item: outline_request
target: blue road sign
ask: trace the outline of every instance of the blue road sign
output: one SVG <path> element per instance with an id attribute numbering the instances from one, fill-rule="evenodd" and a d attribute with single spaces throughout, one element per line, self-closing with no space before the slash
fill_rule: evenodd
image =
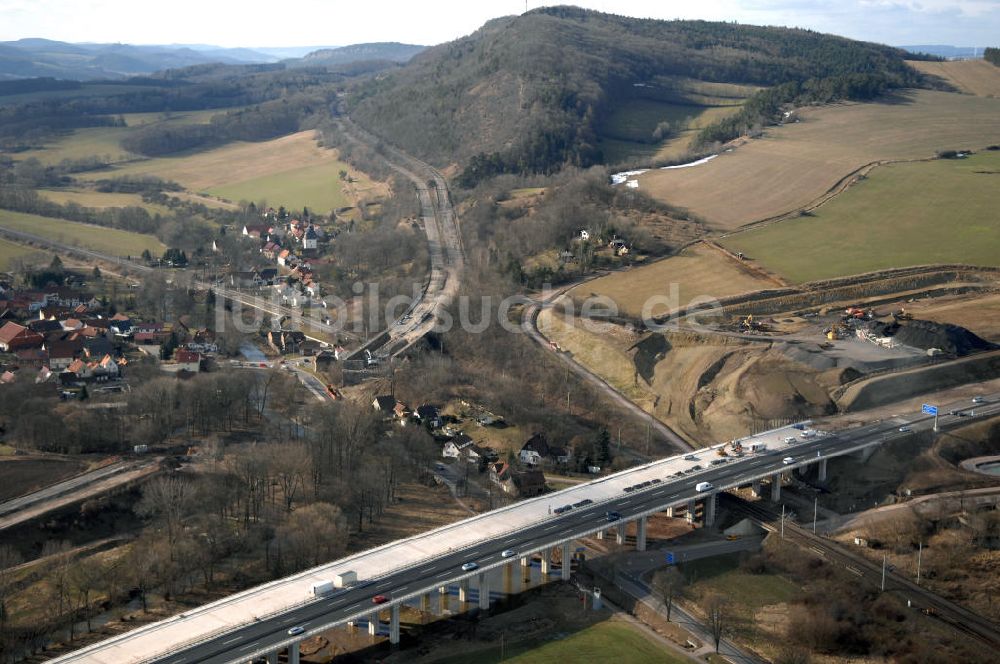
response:
<path id="1" fill-rule="evenodd" d="M 938 407 L 933 405 L 923 404 L 921 409 L 922 413 L 935 416 L 938 415 Z"/>
<path id="2" fill-rule="evenodd" d="M 674 553 L 672 552 L 666 552 L 666 560 L 667 564 L 674 564 L 675 562 Z"/>

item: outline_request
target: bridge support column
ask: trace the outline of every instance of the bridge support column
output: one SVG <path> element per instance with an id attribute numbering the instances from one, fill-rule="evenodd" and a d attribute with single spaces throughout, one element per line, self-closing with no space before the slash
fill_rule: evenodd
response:
<path id="1" fill-rule="evenodd" d="M 300 657 L 299 642 L 295 642 L 288 647 L 288 664 L 300 664 Z"/>
<path id="2" fill-rule="evenodd" d="M 571 551 L 570 542 L 564 542 L 561 547 L 561 580 L 565 581 L 569 581 L 571 577 Z"/>
<path id="3" fill-rule="evenodd" d="M 616 544 L 620 546 L 625 544 L 626 534 L 626 526 L 625 522 L 620 521 L 616 528 Z"/>
<path id="4" fill-rule="evenodd" d="M 696 501 L 691 500 L 687 502 L 685 518 L 688 523 L 693 525 L 695 521 L 696 507 Z"/>
<path id="5" fill-rule="evenodd" d="M 525 556 L 524 556 L 520 558 L 520 563 L 522 567 L 527 568 L 530 566 L 530 561 L 529 557 Z"/>
<path id="6" fill-rule="evenodd" d="M 550 563 L 551 553 L 548 549 L 541 551 L 541 574 L 547 576 L 550 572 Z"/>
<path id="7" fill-rule="evenodd" d="M 421 612 L 425 613 L 429 613 L 431 609 L 431 597 L 429 593 L 424 593 L 426 594 L 421 595 L 420 604 L 420 608 Z"/>
<path id="8" fill-rule="evenodd" d="M 647 517 L 641 517 L 636 522 L 636 551 L 645 551 L 647 543 Z"/>
<path id="9" fill-rule="evenodd" d="M 827 459 L 823 458 L 818 465 L 818 482 L 825 482 L 827 479 Z"/>
<path id="10" fill-rule="evenodd" d="M 379 613 L 377 611 L 370 614 L 369 618 L 368 627 L 368 632 L 371 637 L 377 635 L 378 630 L 380 623 Z"/>
<path id="11" fill-rule="evenodd" d="M 448 593 L 448 587 L 443 585 L 438 588 L 438 591 L 440 595 L 447 595 Z"/>
<path id="12" fill-rule="evenodd" d="M 666 508 L 665 513 L 668 518 L 673 518 L 674 516 L 674 508 L 675 507 L 671 506 Z"/>
<path id="13" fill-rule="evenodd" d="M 877 448 L 877 444 L 873 444 L 868 446 L 861 449 L 855 453 L 860 461 L 860 462 L 865 463 L 873 455 Z"/>
<path id="14" fill-rule="evenodd" d="M 504 567 L 504 574 L 503 578 L 504 588 L 504 592 L 507 596 L 513 594 L 513 589 L 514 567 L 512 563 L 507 563 Z"/>
<path id="15" fill-rule="evenodd" d="M 781 473 L 777 473 L 771 476 L 771 502 L 777 502 L 780 500 L 781 492 L 781 480 L 782 478 Z"/>
<path id="16" fill-rule="evenodd" d="M 396 604 L 391 607 L 390 616 L 390 621 L 389 638 L 390 644 L 397 645 L 400 640 L 400 604 Z"/>
<path id="17" fill-rule="evenodd" d="M 278 664 L 279 653 L 276 650 L 275 652 L 271 652 L 267 654 L 266 658 L 268 664 Z"/>
<path id="18" fill-rule="evenodd" d="M 490 604 L 490 591 L 489 582 L 485 573 L 478 574 L 479 609 L 484 611 L 489 610 Z"/>
<path id="19" fill-rule="evenodd" d="M 605 536 L 605 531 L 603 530 L 599 530 L 596 534 L 596 539 L 601 540 L 603 540 Z"/>
<path id="20" fill-rule="evenodd" d="M 752 481 L 751 486 L 751 492 L 754 497 L 761 497 L 761 480 L 757 479 Z"/>
<path id="21" fill-rule="evenodd" d="M 705 499 L 704 508 L 704 524 L 708 527 L 714 525 L 717 505 L 717 493 L 712 493 Z"/>
<path id="22" fill-rule="evenodd" d="M 463 603 L 467 603 L 468 599 L 468 595 L 469 583 L 468 579 L 464 579 L 459 582 L 459 601 Z"/>

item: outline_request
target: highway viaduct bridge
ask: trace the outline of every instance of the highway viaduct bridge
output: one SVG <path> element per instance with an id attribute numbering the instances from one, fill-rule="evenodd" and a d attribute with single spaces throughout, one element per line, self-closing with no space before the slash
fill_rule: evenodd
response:
<path id="1" fill-rule="evenodd" d="M 820 481 L 826 477 L 829 459 L 854 454 L 866 459 L 878 445 L 932 428 L 933 418 L 915 415 L 836 432 L 816 431 L 806 424 L 790 426 L 741 439 L 743 455 L 733 457 L 729 443 L 662 459 L 567 489 L 517 503 L 263 585 L 71 653 L 53 661 L 98 663 L 155 662 L 167 664 L 248 662 L 262 656 L 275 663 L 279 653 L 287 649 L 289 662 L 297 662 L 300 641 L 337 626 L 364 625 L 374 634 L 384 627 L 378 616 L 387 610 L 389 642 L 398 643 L 400 607 L 408 602 L 426 606 L 434 594 L 458 584 L 460 599 L 489 608 L 491 572 L 530 565 L 530 558 L 540 555 L 543 575 L 553 573 L 558 559 L 558 578 L 568 579 L 574 540 L 613 535 L 623 544 L 627 527 L 634 522 L 637 548 L 645 549 L 647 517 L 662 512 L 695 520 L 699 514 L 707 526 L 714 523 L 718 493 L 746 487 L 779 500 L 782 482 L 792 472 L 816 472 Z M 359 583 L 324 597 L 310 597 L 309 587 L 348 570 L 358 573 Z M 1000 414 L 1000 401 L 994 397 L 975 407 L 976 415 Z M 939 424 L 944 429 L 969 421 L 961 417 L 944 415 Z M 386 602 L 376 607 L 372 602 L 374 595 L 384 595 Z"/>

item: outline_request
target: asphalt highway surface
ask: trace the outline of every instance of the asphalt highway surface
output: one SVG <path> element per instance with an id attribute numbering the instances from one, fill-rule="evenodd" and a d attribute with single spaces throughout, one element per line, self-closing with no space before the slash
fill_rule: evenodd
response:
<path id="1" fill-rule="evenodd" d="M 753 479 L 811 464 L 824 457 L 877 441 L 890 441 L 932 428 L 933 418 L 929 416 L 913 416 L 880 422 L 832 434 L 820 435 L 796 444 L 792 454 L 787 451 L 746 457 L 684 475 L 663 477 L 661 482 L 645 489 L 622 494 L 619 498 L 578 508 L 540 520 L 535 526 L 482 542 L 473 547 L 448 553 L 326 597 L 319 599 L 191 646 L 155 661 L 172 664 L 195 662 L 220 663 L 246 661 L 252 656 L 275 650 L 351 619 L 367 616 L 376 608 L 386 608 L 407 598 L 476 575 L 484 569 L 517 562 L 517 558 L 502 559 L 501 552 L 509 549 L 524 556 L 614 525 L 608 518 L 607 512 L 618 512 L 624 521 L 703 497 L 706 493 L 695 491 L 699 482 L 711 482 L 717 490 L 751 483 Z M 992 395 L 987 403 L 971 405 L 968 401 L 940 408 L 944 414 L 951 408 L 963 408 L 982 416 L 1000 413 L 1000 395 Z M 949 428 L 968 422 L 971 418 L 945 414 L 938 419 L 940 428 Z M 378 607 L 371 603 L 375 594 L 387 595 L 389 602 Z M 290 637 L 288 630 L 296 625 L 305 628 L 305 634 Z M 463 573 L 461 565 L 474 561 L 480 569 Z M 790 455 L 794 461 L 787 465 L 783 460 Z M 563 506 L 556 502 L 551 509 Z"/>

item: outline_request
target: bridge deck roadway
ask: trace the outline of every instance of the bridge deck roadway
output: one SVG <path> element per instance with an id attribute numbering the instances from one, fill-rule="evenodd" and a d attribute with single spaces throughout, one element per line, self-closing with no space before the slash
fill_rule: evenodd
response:
<path id="1" fill-rule="evenodd" d="M 241 662 L 372 612 L 371 596 L 379 593 L 390 597 L 389 606 L 518 559 L 501 557 L 502 550 L 513 550 L 520 557 L 608 528 L 607 511 L 618 511 L 625 522 L 706 496 L 694 488 L 700 481 L 712 482 L 715 491 L 747 485 L 756 480 L 911 434 L 898 429 L 906 421 L 914 431 L 931 428 L 932 417 L 881 422 L 832 434 L 822 432 L 804 440 L 799 430 L 787 427 L 744 439 L 745 446 L 752 441 L 767 442 L 767 452 L 745 456 L 712 466 L 709 462 L 719 459 L 715 448 L 664 459 L 551 494 L 531 499 L 362 553 L 236 595 L 72 653 L 54 661 L 112 664 L 152 661 L 180 664 L 188 662 Z M 310 584 L 346 570 L 357 571 L 361 584 L 316 601 L 307 597 Z M 977 415 L 1000 414 L 1000 402 L 976 406 Z M 594 501 L 557 516 L 549 510 L 584 500 Z M 968 422 L 968 418 L 941 417 L 942 429 Z M 626 487 L 656 479 L 661 481 L 640 490 L 625 492 Z M 291 638 L 286 630 L 299 624 L 307 629 L 304 634 Z M 475 561 L 478 570 L 462 572 L 462 564 Z M 792 456 L 791 465 L 782 461 Z"/>

